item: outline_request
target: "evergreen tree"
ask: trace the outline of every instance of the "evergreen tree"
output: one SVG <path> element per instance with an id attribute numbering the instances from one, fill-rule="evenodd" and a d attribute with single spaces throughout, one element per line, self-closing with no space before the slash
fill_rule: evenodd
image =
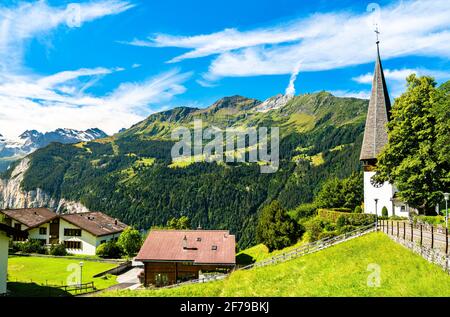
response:
<path id="1" fill-rule="evenodd" d="M 282 249 L 288 246 L 295 244 L 301 233 L 297 224 L 294 220 L 290 218 L 284 209 L 283 209 L 278 201 L 274 200 L 270 204 L 263 208 L 256 230 L 257 240 L 267 246 L 270 251 Z"/>

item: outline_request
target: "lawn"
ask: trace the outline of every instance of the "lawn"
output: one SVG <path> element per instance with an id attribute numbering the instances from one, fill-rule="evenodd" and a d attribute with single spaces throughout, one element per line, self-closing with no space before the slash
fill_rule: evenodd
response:
<path id="1" fill-rule="evenodd" d="M 382 233 L 372 233 L 306 256 L 280 264 L 246 271 L 235 271 L 227 280 L 168 289 L 137 291 L 121 291 L 103 292 L 100 296 L 231 296 L 235 297 L 262 296 L 367 296 L 375 297 L 384 296 L 450 296 L 450 276 L 439 267 L 428 262 L 418 255 L 413 253 L 404 247 L 394 242 Z M 379 272 L 379 285 L 377 286 L 376 272 Z"/>
<path id="2" fill-rule="evenodd" d="M 27 296 L 40 295 L 41 291 L 45 297 L 50 290 L 41 288 L 46 285 L 53 286 L 67 285 L 71 283 L 77 283 L 79 276 L 79 266 L 80 260 L 72 259 L 64 259 L 27 256 L 25 257 L 13 256 L 8 259 L 8 271 L 9 289 L 16 295 L 23 295 Z M 116 284 L 115 276 L 110 276 L 95 278 L 92 276 L 117 266 L 117 264 L 88 261 L 83 261 L 82 279 L 82 283 L 93 282 L 97 289 L 103 289 Z"/>

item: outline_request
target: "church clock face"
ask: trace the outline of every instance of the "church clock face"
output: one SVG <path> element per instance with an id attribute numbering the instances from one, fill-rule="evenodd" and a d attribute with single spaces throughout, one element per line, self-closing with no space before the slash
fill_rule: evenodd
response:
<path id="1" fill-rule="evenodd" d="M 372 176 L 370 180 L 371 185 L 376 188 L 381 188 L 383 185 L 383 183 L 377 183 L 373 176 Z"/>

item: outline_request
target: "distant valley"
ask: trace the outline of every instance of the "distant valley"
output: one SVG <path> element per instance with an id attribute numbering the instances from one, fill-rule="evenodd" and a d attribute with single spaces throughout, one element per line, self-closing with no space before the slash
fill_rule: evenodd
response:
<path id="1" fill-rule="evenodd" d="M 255 244 L 255 229 L 260 209 L 275 198 L 287 209 L 292 209 L 302 203 L 310 203 L 324 180 L 333 176 L 346 177 L 356 170 L 360 170 L 359 155 L 364 127 L 368 101 L 354 98 L 341 98 L 325 92 L 295 96 L 279 95 L 264 101 L 238 96 L 224 97 L 205 109 L 180 107 L 154 114 L 130 128 L 112 136 L 73 144 L 52 143 L 35 151 L 20 163 L 16 161 L 0 178 L 0 208 L 47 206 L 66 212 L 88 209 L 102 211 L 140 229 L 148 229 L 153 226 L 165 224 L 171 217 L 188 216 L 195 227 L 222 229 L 228 229 L 236 236 L 240 248 Z M 192 128 L 193 119 L 201 119 L 205 126 L 242 128 L 247 127 L 280 127 L 280 169 L 274 174 L 261 174 L 257 164 L 239 163 L 173 162 L 171 156 L 171 149 L 174 143 L 171 139 L 171 132 L 180 126 Z"/>
<path id="2" fill-rule="evenodd" d="M 81 141 L 91 141 L 97 139 L 106 137 L 108 135 L 99 129 L 95 128 L 93 129 L 89 129 L 85 131 L 80 131 L 72 129 L 58 129 L 54 131 L 44 133 L 34 130 L 28 130 L 23 133 L 15 140 L 9 140 L 0 134 L 0 172 L 6 170 L 12 162 L 22 158 L 38 149 L 46 146 L 53 142 L 66 143 L 77 143 Z"/>

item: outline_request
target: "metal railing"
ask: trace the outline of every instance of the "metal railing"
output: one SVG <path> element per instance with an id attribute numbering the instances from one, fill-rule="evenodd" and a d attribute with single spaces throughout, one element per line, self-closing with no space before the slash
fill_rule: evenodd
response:
<path id="1" fill-rule="evenodd" d="M 370 232 L 374 231 L 376 227 L 375 222 L 373 224 L 361 227 L 355 230 L 342 234 L 338 236 L 326 238 L 312 242 L 289 251 L 261 261 L 256 262 L 238 269 L 239 270 L 246 270 L 254 268 L 261 267 L 274 264 L 284 262 L 296 258 L 300 257 L 307 254 L 313 253 L 333 245 L 343 242 Z"/>

